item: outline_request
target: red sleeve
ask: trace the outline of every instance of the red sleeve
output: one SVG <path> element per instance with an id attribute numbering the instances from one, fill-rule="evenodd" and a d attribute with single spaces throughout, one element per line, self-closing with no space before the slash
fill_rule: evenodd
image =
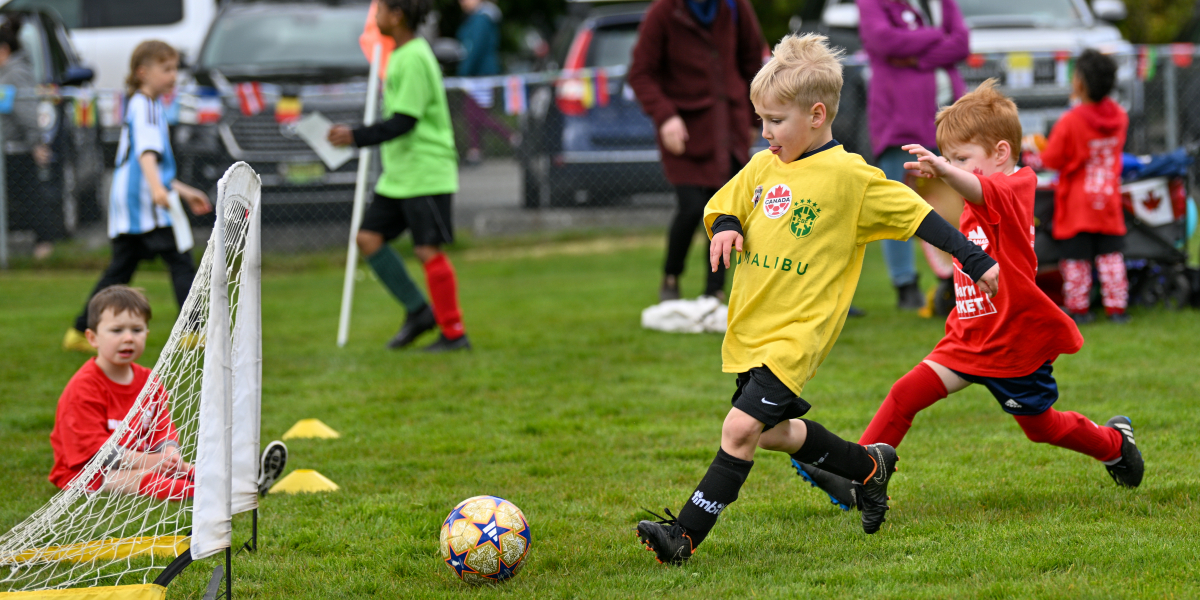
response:
<path id="1" fill-rule="evenodd" d="M 993 225 L 998 224 L 1003 214 L 1014 214 L 1019 211 L 1017 195 L 1013 187 L 1012 177 L 999 172 L 988 177 L 978 176 L 982 189 L 983 203 L 979 205 L 971 204 L 970 208 L 979 220 L 987 224 Z"/>
<path id="2" fill-rule="evenodd" d="M 1047 168 L 1062 172 L 1072 172 L 1087 158 L 1081 155 L 1076 156 L 1072 142 L 1077 136 L 1075 131 L 1081 124 L 1077 123 L 1077 117 L 1069 110 L 1054 126 L 1047 141 L 1046 148 L 1042 150 L 1041 155 L 1042 162 Z"/>
<path id="3" fill-rule="evenodd" d="M 60 397 L 55 428 L 61 432 L 54 447 L 55 452 L 70 469 L 77 470 L 83 467 L 109 438 L 107 407 L 105 403 L 106 393 L 96 381 L 85 378 L 73 378 Z"/>
<path id="4" fill-rule="evenodd" d="M 665 11 L 669 10 L 666 2 L 657 2 L 651 5 L 639 30 L 638 39 L 633 49 L 627 80 L 643 110 L 655 123 L 656 130 L 666 121 L 677 114 L 676 108 L 663 91 L 659 83 L 665 60 Z"/>

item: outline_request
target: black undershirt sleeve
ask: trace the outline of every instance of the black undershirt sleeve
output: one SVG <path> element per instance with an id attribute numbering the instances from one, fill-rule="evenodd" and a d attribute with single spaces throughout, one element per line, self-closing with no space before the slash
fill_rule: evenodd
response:
<path id="1" fill-rule="evenodd" d="M 721 215 L 716 218 L 712 227 L 712 233 L 715 235 L 723 231 L 735 231 L 740 235 L 744 235 L 739 219 L 735 216 L 731 215 Z"/>
<path id="2" fill-rule="evenodd" d="M 417 123 L 417 119 L 409 115 L 397 113 L 387 120 L 368 126 L 363 126 L 352 131 L 353 140 L 356 147 L 361 147 L 377 145 L 405 134 L 412 130 Z"/>
<path id="3" fill-rule="evenodd" d="M 936 247 L 950 254 L 962 264 L 963 270 L 975 283 L 993 266 L 997 263 L 978 246 L 967 239 L 963 234 L 935 212 L 931 210 L 917 228 L 916 236 Z"/>

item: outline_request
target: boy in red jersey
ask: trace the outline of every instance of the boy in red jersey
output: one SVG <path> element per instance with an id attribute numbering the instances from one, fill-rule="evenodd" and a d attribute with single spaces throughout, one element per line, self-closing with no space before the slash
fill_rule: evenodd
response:
<path id="1" fill-rule="evenodd" d="M 1032 170 L 1015 166 L 1022 132 L 1015 103 L 995 90 L 991 79 L 937 115 L 937 143 L 944 153 L 940 158 L 918 144 L 903 147 L 919 159 L 904 166 L 927 178 L 940 177 L 967 200 L 959 229 L 1000 264 L 1005 279 L 1002 292 L 989 299 L 966 275 L 956 259 L 954 279 L 957 305 L 947 320 L 946 334 L 924 361 L 895 383 L 860 440 L 860 444 L 884 443 L 898 447 L 919 411 L 975 382 L 986 386 L 1007 413 L 1012 415 L 1030 440 L 1071 449 L 1102 461 L 1115 481 L 1121 486 L 1138 487 L 1143 475 L 1143 460 L 1134 442 L 1130 418 L 1116 415 L 1101 428 L 1080 413 L 1056 411 L 1052 406 L 1059 396 L 1051 365 L 1059 355 L 1076 353 L 1084 342 L 1074 322 L 1035 285 L 1037 263 L 1033 248 L 1033 208 L 1036 177 Z M 847 510 L 859 502 L 849 481 L 812 465 L 793 460 L 799 475 L 829 494 L 834 503 Z"/>
<path id="2" fill-rule="evenodd" d="M 1128 284 L 1122 251 L 1126 232 L 1120 187 L 1122 166 L 1121 153 L 1126 141 L 1128 117 L 1123 109 L 1109 97 L 1114 85 L 1117 66 L 1113 59 L 1094 50 L 1087 50 L 1077 59 L 1072 93 L 1082 103 L 1064 114 L 1053 128 L 1041 157 L 1045 166 L 1059 171 L 1052 231 L 1053 238 L 1059 241 L 1064 301 L 1070 316 L 1080 325 L 1093 320 L 1089 310 L 1093 260 L 1098 270 L 1104 307 L 1110 320 L 1117 323 L 1127 323 Z"/>

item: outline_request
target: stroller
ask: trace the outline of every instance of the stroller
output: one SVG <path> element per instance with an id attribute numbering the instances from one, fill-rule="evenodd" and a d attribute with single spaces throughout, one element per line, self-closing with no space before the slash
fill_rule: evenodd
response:
<path id="1" fill-rule="evenodd" d="M 1121 187 L 1127 232 L 1124 252 L 1129 280 L 1130 304 L 1150 306 L 1160 303 L 1172 308 L 1195 306 L 1200 299 L 1200 285 L 1195 270 L 1187 267 L 1187 241 L 1195 227 L 1195 204 L 1187 192 L 1193 157 L 1184 147 L 1174 151 L 1141 159 L 1131 155 L 1124 155 Z"/>

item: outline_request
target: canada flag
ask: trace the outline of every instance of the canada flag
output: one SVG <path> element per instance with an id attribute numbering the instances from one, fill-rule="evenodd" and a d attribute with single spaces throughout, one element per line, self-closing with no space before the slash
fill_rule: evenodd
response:
<path id="1" fill-rule="evenodd" d="M 787 213 L 790 207 L 792 198 L 792 193 L 789 187 L 783 183 L 772 187 L 766 195 L 763 205 L 764 214 L 771 219 L 776 219 Z"/>

